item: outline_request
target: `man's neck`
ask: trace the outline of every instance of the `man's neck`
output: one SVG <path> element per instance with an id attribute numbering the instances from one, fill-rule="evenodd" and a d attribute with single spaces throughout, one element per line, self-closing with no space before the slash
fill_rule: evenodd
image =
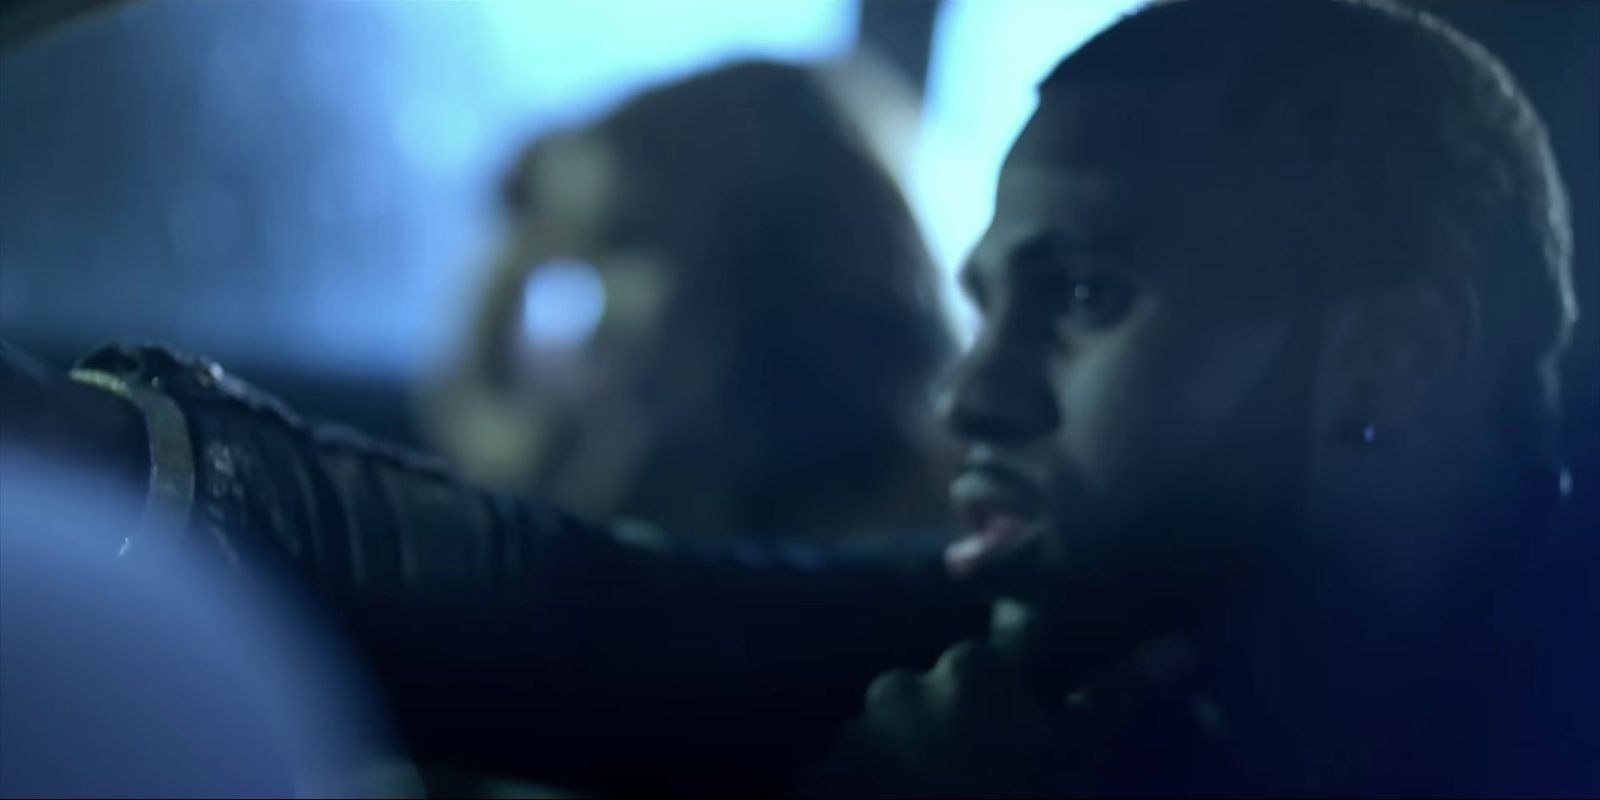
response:
<path id="1" fill-rule="evenodd" d="M 1248 764 L 1284 764 L 1286 771 L 1311 782 L 1305 788 L 1333 792 L 1337 786 L 1407 788 L 1407 780 L 1426 782 L 1466 767 L 1450 764 L 1450 753 L 1475 752 L 1479 738 L 1490 736 L 1497 711 L 1485 690 L 1500 658 L 1488 620 L 1504 589 L 1516 583 L 1523 570 L 1511 558 L 1488 561 L 1489 568 L 1477 568 L 1496 540 L 1534 532 L 1506 530 L 1533 519 L 1525 492 L 1501 483 L 1467 498 L 1447 492 L 1349 509 L 1339 528 L 1304 526 L 1308 543 L 1266 583 L 1239 597 L 1215 623 L 1196 633 L 1209 672 L 1205 685 L 1228 720 L 1233 750 Z M 1462 560 L 1452 548 L 1473 548 L 1488 547 Z"/>

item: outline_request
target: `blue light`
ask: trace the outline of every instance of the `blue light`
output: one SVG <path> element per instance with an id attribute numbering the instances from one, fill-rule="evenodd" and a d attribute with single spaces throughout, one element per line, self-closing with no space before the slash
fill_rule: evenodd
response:
<path id="1" fill-rule="evenodd" d="M 80 21 L 35 46 L 7 52 L 0 75 L 0 118 L 29 124 L 0 126 L 0 151 L 6 154 L 0 204 L 7 211 L 0 260 L 8 269 L 0 310 L 8 334 L 77 351 L 105 338 L 157 338 L 225 360 L 303 370 L 412 379 L 455 355 L 452 343 L 483 276 L 467 270 L 498 232 L 488 207 L 503 172 L 529 138 L 592 119 L 643 88 L 746 55 L 802 61 L 848 53 L 857 33 L 854 0 L 522 0 L 355 3 L 284 0 L 271 3 L 129 3 Z"/>
<path id="2" fill-rule="evenodd" d="M 910 197 L 923 222 L 936 260 L 945 272 L 945 301 L 959 334 L 969 340 L 975 327 L 974 315 L 956 291 L 955 272 L 982 231 L 993 211 L 993 192 L 1004 155 L 1035 108 L 1035 88 L 1062 57 L 1122 15 L 1142 4 L 1133 0 L 1012 0 L 959 0 L 943 6 L 934 36 L 924 121 L 924 143 L 911 177 Z"/>
<path id="3" fill-rule="evenodd" d="M 574 260 L 560 259 L 544 263 L 535 269 L 526 283 L 523 312 L 523 334 L 536 348 L 564 350 L 577 348 L 591 338 L 602 320 L 606 306 L 606 291 L 602 280 L 591 265 Z"/>
<path id="4" fill-rule="evenodd" d="M 504 75 L 506 91 L 529 98 L 551 121 L 570 122 L 594 116 L 641 89 L 742 57 L 758 56 L 808 62 L 844 54 L 856 39 L 856 3 L 849 0 L 638 0 L 543 0 L 501 0 L 483 5 L 494 35 L 488 44 Z"/>

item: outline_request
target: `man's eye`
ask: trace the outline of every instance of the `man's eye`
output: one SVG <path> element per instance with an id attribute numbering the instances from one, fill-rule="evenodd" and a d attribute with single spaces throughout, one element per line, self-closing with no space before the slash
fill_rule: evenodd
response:
<path id="1" fill-rule="evenodd" d="M 1133 288 L 1125 282 L 1108 279 L 1086 279 L 1072 282 L 1068 288 L 1067 305 L 1062 319 L 1075 327 L 1092 330 L 1108 327 L 1122 321 L 1131 309 L 1134 298 Z"/>

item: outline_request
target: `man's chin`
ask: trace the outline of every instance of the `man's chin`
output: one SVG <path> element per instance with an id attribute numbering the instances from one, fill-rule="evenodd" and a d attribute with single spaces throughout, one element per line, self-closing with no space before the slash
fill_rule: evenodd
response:
<path id="1" fill-rule="evenodd" d="M 1046 536 L 1033 543 L 1026 557 L 1007 559 L 966 577 L 969 583 L 996 600 L 991 625 L 992 644 L 1024 668 L 1043 690 L 1071 690 L 1073 683 L 1150 639 L 1179 634 L 1208 604 L 1203 589 L 1160 569 L 1134 569 L 1108 550 L 1089 547 L 1085 542 L 1074 548 L 1060 538 Z"/>

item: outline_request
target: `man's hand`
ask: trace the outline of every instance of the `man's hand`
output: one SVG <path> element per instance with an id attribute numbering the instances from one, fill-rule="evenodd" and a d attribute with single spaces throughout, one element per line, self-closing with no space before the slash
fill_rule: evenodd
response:
<path id="1" fill-rule="evenodd" d="M 1070 779 L 1070 746 L 1059 718 L 987 643 L 967 642 L 948 650 L 932 671 L 920 675 L 903 671 L 887 673 L 875 681 L 868 690 L 864 715 L 845 729 L 822 764 L 803 778 L 797 792 L 803 796 L 904 797 L 1059 797 L 1077 792 Z"/>
<path id="2" fill-rule="evenodd" d="M 1157 703 L 1176 696 L 1193 670 L 1192 653 L 1177 640 L 1154 640 L 1136 649 L 1130 657 L 1090 681 L 1085 688 L 1057 700 L 1041 693 L 990 643 L 967 642 L 948 650 L 932 671 L 921 675 L 903 671 L 883 675 L 869 688 L 864 715 L 844 730 L 825 759 L 797 785 L 798 795 L 816 797 L 1081 797 L 1093 794 L 1095 779 L 1131 730 Z"/>

